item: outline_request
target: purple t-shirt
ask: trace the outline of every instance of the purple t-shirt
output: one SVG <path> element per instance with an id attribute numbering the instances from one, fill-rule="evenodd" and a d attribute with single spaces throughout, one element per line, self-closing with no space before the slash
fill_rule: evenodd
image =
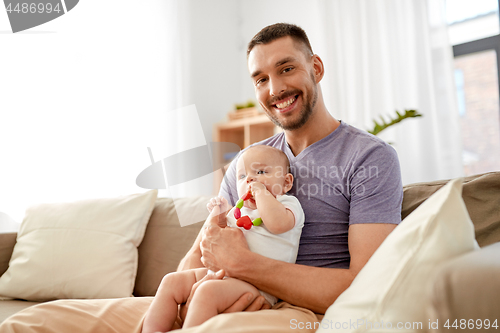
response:
<path id="1" fill-rule="evenodd" d="M 348 247 L 348 229 L 350 224 L 367 223 L 383 223 L 398 224 L 401 220 L 401 207 L 403 195 L 400 168 L 398 158 L 394 149 L 382 140 L 368 133 L 341 122 L 340 126 L 327 136 L 304 149 L 298 156 L 294 156 L 286 141 L 284 133 L 280 133 L 258 143 L 272 146 L 285 152 L 289 159 L 294 180 L 293 188 L 288 194 L 296 196 L 302 205 L 305 215 L 305 222 L 302 232 L 296 263 L 311 266 L 337 268 L 349 268 L 350 258 Z M 238 198 L 236 186 L 236 167 L 237 157 L 230 164 L 221 186 L 220 195 L 224 197 L 234 206 Z"/>

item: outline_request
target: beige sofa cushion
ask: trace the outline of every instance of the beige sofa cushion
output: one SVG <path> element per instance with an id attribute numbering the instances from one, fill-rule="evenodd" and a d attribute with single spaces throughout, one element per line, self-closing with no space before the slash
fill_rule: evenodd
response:
<path id="1" fill-rule="evenodd" d="M 129 298 L 85 300 L 59 300 L 35 305 L 16 313 L 0 324 L 0 333 L 50 333 L 54 332 L 67 333 L 86 333 L 90 332 L 103 333 L 140 333 L 143 318 L 153 298 L 143 298 L 127 297 Z"/>
<path id="2" fill-rule="evenodd" d="M 194 242 L 204 221 L 208 216 L 208 212 L 205 207 L 210 197 L 199 196 L 201 197 L 183 198 L 175 199 L 175 206 L 172 198 L 158 198 L 149 222 L 143 241 L 139 247 L 139 263 L 134 292 L 134 296 L 154 296 L 163 276 L 171 272 L 176 271 L 178 264 L 190 248 Z M 206 217 L 198 223 L 182 227 L 180 225 L 177 212 L 182 214 L 187 210 L 198 210 L 197 214 Z"/>
<path id="3" fill-rule="evenodd" d="M 142 240 L 157 197 L 157 189 L 143 193 L 113 198 L 87 200 L 65 203 L 40 204 L 29 208 L 21 225 L 7 271 L 0 278 L 0 295 L 9 297 L 35 301 L 42 301 L 67 298 L 102 298 L 125 297 L 132 295 L 138 264 L 138 247 Z"/>
<path id="4" fill-rule="evenodd" d="M 24 309 L 28 308 L 37 304 L 41 304 L 38 302 L 33 302 L 18 300 L 4 299 L 0 298 L 0 324 L 6 319 L 12 315 Z"/>
<path id="5" fill-rule="evenodd" d="M 462 196 L 472 221 L 474 223 L 476 239 L 480 247 L 495 243 L 500 241 L 500 172 L 491 172 L 483 174 L 463 178 L 464 179 Z M 402 207 L 402 220 L 406 217 L 429 197 L 446 184 L 449 180 L 442 180 L 438 181 L 412 184 L 404 186 L 404 197 Z"/>

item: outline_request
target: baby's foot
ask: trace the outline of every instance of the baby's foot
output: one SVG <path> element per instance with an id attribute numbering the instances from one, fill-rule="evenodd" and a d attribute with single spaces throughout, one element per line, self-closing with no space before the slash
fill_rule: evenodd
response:
<path id="1" fill-rule="evenodd" d="M 229 206 L 226 199 L 222 197 L 216 197 L 211 199 L 209 203 L 207 204 L 207 208 L 210 212 L 210 214 L 209 218 L 216 219 L 215 221 L 219 226 L 223 228 L 227 226 L 227 221 L 226 216 Z"/>

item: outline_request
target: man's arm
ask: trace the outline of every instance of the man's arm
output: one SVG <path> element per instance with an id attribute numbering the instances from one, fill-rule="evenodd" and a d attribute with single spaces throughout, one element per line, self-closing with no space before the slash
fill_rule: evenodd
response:
<path id="1" fill-rule="evenodd" d="M 351 261 L 349 269 L 321 268 L 287 263 L 267 258 L 254 253 L 249 250 L 242 232 L 235 228 L 220 229 L 213 227 L 208 229 L 201 243 L 201 251 L 203 255 L 203 261 L 207 267 L 213 270 L 224 269 L 227 275 L 249 282 L 258 288 L 292 304 L 308 308 L 318 313 L 325 313 L 327 309 L 350 284 L 371 256 L 387 236 L 396 226 L 392 224 L 356 224 L 350 226 L 348 238 Z"/>

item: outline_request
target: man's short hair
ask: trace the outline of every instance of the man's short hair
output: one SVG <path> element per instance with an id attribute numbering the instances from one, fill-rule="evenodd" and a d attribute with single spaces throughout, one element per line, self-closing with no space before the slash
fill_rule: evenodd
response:
<path id="1" fill-rule="evenodd" d="M 311 56 L 314 54 L 311 46 L 307 36 L 304 30 L 298 26 L 293 24 L 285 23 L 277 23 L 272 25 L 267 26 L 257 33 L 248 44 L 247 53 L 247 58 L 253 48 L 257 45 L 267 44 L 280 38 L 289 36 L 297 43 L 301 45 L 302 50 L 306 56 Z"/>

